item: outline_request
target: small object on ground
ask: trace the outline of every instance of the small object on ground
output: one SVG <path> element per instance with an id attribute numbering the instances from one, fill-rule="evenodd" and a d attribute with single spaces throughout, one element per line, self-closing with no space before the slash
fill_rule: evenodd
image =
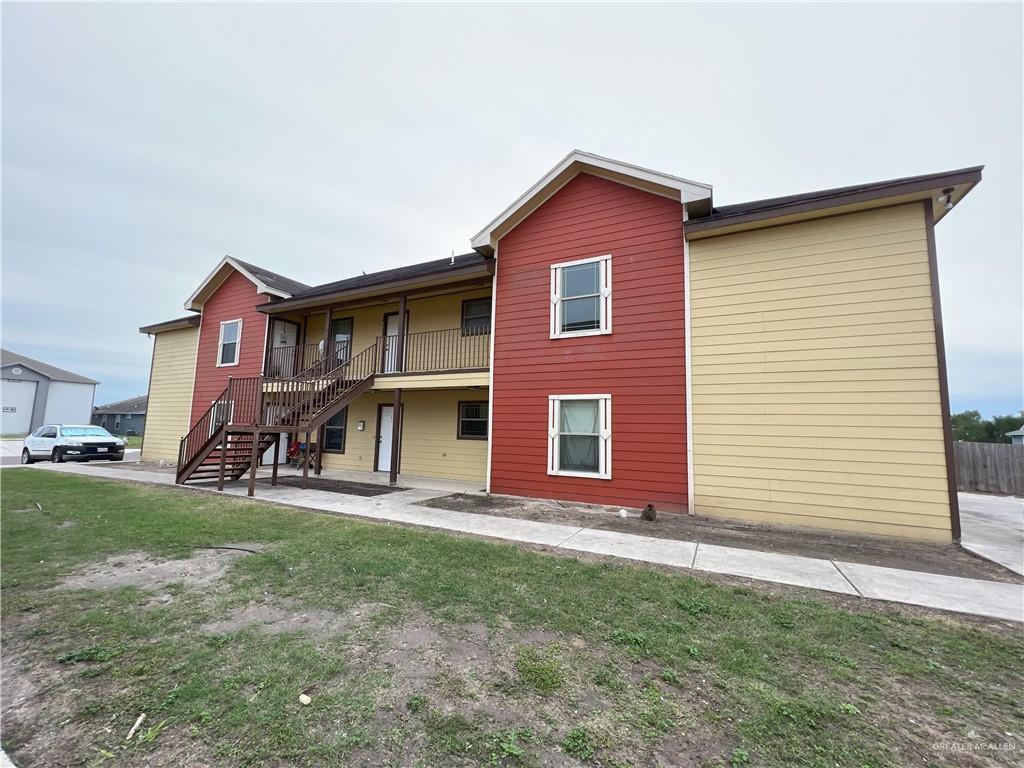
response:
<path id="1" fill-rule="evenodd" d="M 656 521 L 656 510 L 652 504 L 647 504 L 643 511 L 641 512 L 641 516 L 642 520 L 647 521 Z"/>
<path id="2" fill-rule="evenodd" d="M 624 519 L 628 517 L 628 513 L 626 509 L 619 509 L 618 511 L 618 515 L 619 517 Z"/>
<path id="3" fill-rule="evenodd" d="M 128 733 L 125 740 L 130 741 L 144 721 L 146 717 L 145 712 L 139 715 L 134 724 Z"/>
<path id="4" fill-rule="evenodd" d="M 38 511 L 42 512 L 44 511 L 42 506 L 40 503 L 36 502 L 35 505 L 37 507 Z"/>
<path id="5" fill-rule="evenodd" d="M 309 706 L 311 703 L 311 697 L 304 693 L 299 695 L 299 702 L 304 706 Z"/>

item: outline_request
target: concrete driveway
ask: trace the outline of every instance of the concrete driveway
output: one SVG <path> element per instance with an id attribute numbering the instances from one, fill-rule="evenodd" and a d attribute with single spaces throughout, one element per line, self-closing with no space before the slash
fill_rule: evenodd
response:
<path id="1" fill-rule="evenodd" d="M 1024 576 L 1024 499 L 971 493 L 958 493 L 962 533 L 961 543 L 964 548 Z"/>

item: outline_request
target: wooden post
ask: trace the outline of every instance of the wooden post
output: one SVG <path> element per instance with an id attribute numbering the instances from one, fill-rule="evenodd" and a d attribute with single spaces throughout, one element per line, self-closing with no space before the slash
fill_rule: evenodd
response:
<path id="1" fill-rule="evenodd" d="M 401 433 L 401 396 L 402 390 L 399 388 L 394 390 L 393 405 L 393 415 L 389 480 L 389 484 L 393 486 L 397 484 L 398 470 L 398 464 L 400 456 L 399 444 Z"/>
<path id="2" fill-rule="evenodd" d="M 250 467 L 250 474 L 247 495 L 250 497 L 254 496 L 256 478 L 257 464 L 259 458 L 258 451 L 259 446 L 258 431 L 254 429 L 252 433 L 252 445 Z"/>
<path id="3" fill-rule="evenodd" d="M 218 491 L 223 491 L 224 485 L 226 462 L 226 457 L 228 437 L 226 430 L 222 430 L 221 449 L 219 464 L 218 483 Z"/>
<path id="4" fill-rule="evenodd" d="M 311 434 L 308 430 L 305 434 L 305 444 L 303 464 L 303 488 L 308 488 L 308 477 L 310 462 L 311 438 Z"/>
<path id="5" fill-rule="evenodd" d="M 280 445 L 280 434 L 279 432 L 273 443 L 273 453 L 272 474 L 271 485 L 276 486 L 278 482 L 279 453 Z"/>
<path id="6" fill-rule="evenodd" d="M 399 318 L 398 329 L 398 337 L 396 340 L 396 348 L 395 352 L 396 356 L 395 367 L 395 372 L 403 372 L 405 369 L 405 357 L 406 315 L 407 311 L 406 306 L 406 294 L 401 294 L 399 301 L 399 307 L 398 314 Z"/>
<path id="7" fill-rule="evenodd" d="M 318 449 L 316 453 L 315 466 L 315 475 L 320 477 L 322 470 L 322 464 L 323 448 L 325 437 L 325 433 L 326 425 L 321 425 L 318 430 L 317 437 L 318 435 Z"/>
<path id="8" fill-rule="evenodd" d="M 333 341 L 331 338 L 331 326 L 333 318 L 333 308 L 329 308 L 325 316 L 324 343 L 324 357 L 333 356 Z"/>

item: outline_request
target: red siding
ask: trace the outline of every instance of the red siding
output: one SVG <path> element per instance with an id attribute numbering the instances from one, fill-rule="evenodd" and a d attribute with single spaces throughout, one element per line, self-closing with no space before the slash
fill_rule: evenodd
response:
<path id="1" fill-rule="evenodd" d="M 262 372 L 265 346 L 266 316 L 256 308 L 267 301 L 267 297 L 257 293 L 255 284 L 237 272 L 233 272 L 206 302 L 202 312 L 191 417 L 191 425 L 197 421 L 226 387 L 229 376 L 256 376 Z M 243 319 L 239 363 L 235 366 L 216 367 L 221 321 Z"/>
<path id="2" fill-rule="evenodd" d="M 499 242 L 496 296 L 491 485 L 492 492 L 637 507 L 653 502 L 660 509 L 681 510 L 686 507 L 686 459 L 683 243 L 682 207 L 679 203 L 583 173 L 572 180 Z M 608 480 L 547 475 L 548 395 L 587 393 L 612 395 L 612 478 Z M 610 335 L 550 340 L 550 264 L 611 253 L 613 327 Z"/>

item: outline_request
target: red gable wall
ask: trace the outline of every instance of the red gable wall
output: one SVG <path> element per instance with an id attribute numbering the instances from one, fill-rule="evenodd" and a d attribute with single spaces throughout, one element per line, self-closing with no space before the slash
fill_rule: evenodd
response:
<path id="1" fill-rule="evenodd" d="M 491 487 L 492 492 L 639 507 L 651 502 L 661 509 L 680 510 L 686 507 L 685 377 L 682 207 L 679 203 L 583 173 L 572 180 L 499 242 L 496 294 Z M 612 394 L 612 480 L 547 475 L 547 442 L 548 394 Z M 550 264 L 605 254 L 612 254 L 613 331 L 609 335 L 550 340 Z"/>
<path id="2" fill-rule="evenodd" d="M 194 424 L 205 412 L 226 387 L 229 376 L 256 376 L 261 374 L 263 367 L 267 316 L 256 309 L 269 299 L 257 293 L 255 285 L 238 272 L 233 272 L 203 305 L 190 424 Z M 243 319 L 239 363 L 235 366 L 216 367 L 221 321 Z"/>

